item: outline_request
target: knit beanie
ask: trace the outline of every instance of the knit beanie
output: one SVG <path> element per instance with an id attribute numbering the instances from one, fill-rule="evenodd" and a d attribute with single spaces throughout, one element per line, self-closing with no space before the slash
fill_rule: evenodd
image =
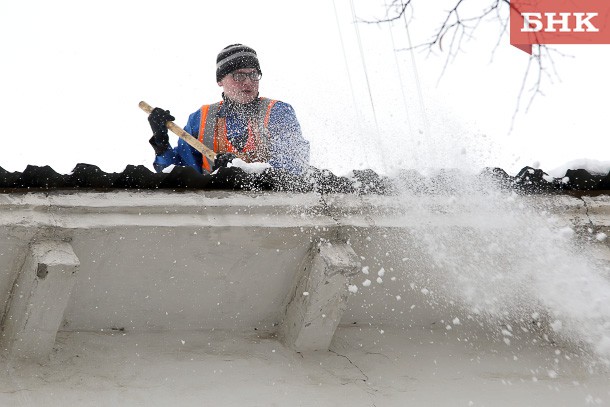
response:
<path id="1" fill-rule="evenodd" d="M 238 69 L 247 68 L 255 68 L 262 74 L 256 52 L 255 50 L 242 44 L 233 44 L 224 48 L 217 56 L 216 73 L 216 79 L 218 83 L 228 74 Z"/>

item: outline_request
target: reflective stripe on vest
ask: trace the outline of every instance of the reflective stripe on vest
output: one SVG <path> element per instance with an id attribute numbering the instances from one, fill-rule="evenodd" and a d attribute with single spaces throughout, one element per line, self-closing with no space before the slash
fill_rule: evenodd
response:
<path id="1" fill-rule="evenodd" d="M 259 98 L 259 110 L 256 117 L 256 127 L 253 129 L 250 122 L 248 124 L 248 139 L 242 153 L 233 148 L 227 137 L 226 119 L 217 117 L 218 112 L 222 105 L 223 101 L 210 105 L 205 105 L 201 107 L 201 120 L 199 130 L 199 141 L 216 153 L 221 153 L 230 152 L 247 162 L 262 160 L 268 161 L 268 146 L 269 142 L 268 125 L 272 106 L 278 101 L 265 98 Z M 202 168 L 208 172 L 211 172 L 213 163 L 210 163 L 207 158 L 203 157 L 202 162 Z"/>

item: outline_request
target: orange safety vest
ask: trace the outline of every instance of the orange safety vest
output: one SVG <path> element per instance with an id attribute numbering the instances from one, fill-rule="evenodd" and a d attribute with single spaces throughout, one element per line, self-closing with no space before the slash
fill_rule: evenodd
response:
<path id="1" fill-rule="evenodd" d="M 199 130 L 199 141 L 218 154 L 223 153 L 231 153 L 246 162 L 266 162 L 270 160 L 269 147 L 269 143 L 268 124 L 272 107 L 278 101 L 260 97 L 259 109 L 255 121 L 251 120 L 248 121 L 248 138 L 245 147 L 241 152 L 234 148 L 227 137 L 226 117 L 217 117 L 217 113 L 222 105 L 223 101 L 210 105 L 203 105 L 201 108 L 201 120 Z M 209 162 L 207 158 L 203 156 L 202 161 L 202 168 L 208 172 L 211 172 L 213 163 Z"/>

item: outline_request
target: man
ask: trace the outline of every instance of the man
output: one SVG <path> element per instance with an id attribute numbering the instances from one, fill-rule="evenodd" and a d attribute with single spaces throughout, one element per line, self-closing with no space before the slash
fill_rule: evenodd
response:
<path id="1" fill-rule="evenodd" d="M 150 142 L 156 153 L 154 168 L 158 173 L 170 165 L 190 166 L 202 173 L 208 173 L 227 165 L 235 156 L 247 162 L 265 162 L 276 168 L 283 169 L 296 174 L 301 174 L 307 169 L 309 160 L 309 142 L 302 137 L 301 129 L 292 106 L 283 102 L 260 97 L 258 91 L 262 73 L 256 52 L 251 48 L 241 44 L 234 44 L 224 48 L 217 56 L 216 79 L 219 86 L 223 88 L 222 101 L 211 105 L 205 105 L 190 115 L 184 130 L 218 154 L 213 164 L 180 138 L 177 147 L 172 148 L 169 143 L 166 122 L 176 120 L 167 109 L 155 108 L 148 118 L 153 134 Z"/>

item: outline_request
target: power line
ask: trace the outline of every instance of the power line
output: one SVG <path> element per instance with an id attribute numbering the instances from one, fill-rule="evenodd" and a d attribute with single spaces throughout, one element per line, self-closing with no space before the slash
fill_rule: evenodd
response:
<path id="1" fill-rule="evenodd" d="M 362 64 L 364 72 L 371 105 L 372 110 L 377 132 L 379 138 L 379 128 L 376 115 L 374 103 L 373 99 L 365 61 L 360 34 L 357 21 L 356 20 L 356 15 L 353 0 L 350 0 L 351 9 L 352 13 L 353 21 L 356 33 L 360 54 Z"/>
<path id="2" fill-rule="evenodd" d="M 430 136 L 429 127 L 424 100 L 417 68 L 417 65 L 415 57 L 410 34 L 404 6 L 403 1 L 401 0 L 401 6 L 403 10 L 403 16 L 408 43 L 413 66 L 414 74 L 418 96 L 419 101 L 422 111 L 422 118 L 424 127 L 424 131 L 426 135 Z"/>
<path id="3" fill-rule="evenodd" d="M 333 5 L 336 21 L 338 31 L 342 49 L 343 56 L 347 74 L 350 87 L 351 94 L 352 96 L 354 109 L 357 117 L 358 116 L 356 99 L 354 91 L 353 84 L 350 72 L 347 58 L 341 29 L 337 11 L 335 3 L 335 0 L 333 0 Z M 359 127 L 360 123 L 361 122 L 357 121 Z"/>
<path id="4" fill-rule="evenodd" d="M 393 23 L 389 23 L 389 31 L 391 39 L 393 52 L 401 91 L 403 102 L 405 109 L 406 116 L 409 129 L 409 134 L 413 134 L 413 131 L 407 101 L 399 63 L 397 56 L 395 43 L 392 28 Z"/>

